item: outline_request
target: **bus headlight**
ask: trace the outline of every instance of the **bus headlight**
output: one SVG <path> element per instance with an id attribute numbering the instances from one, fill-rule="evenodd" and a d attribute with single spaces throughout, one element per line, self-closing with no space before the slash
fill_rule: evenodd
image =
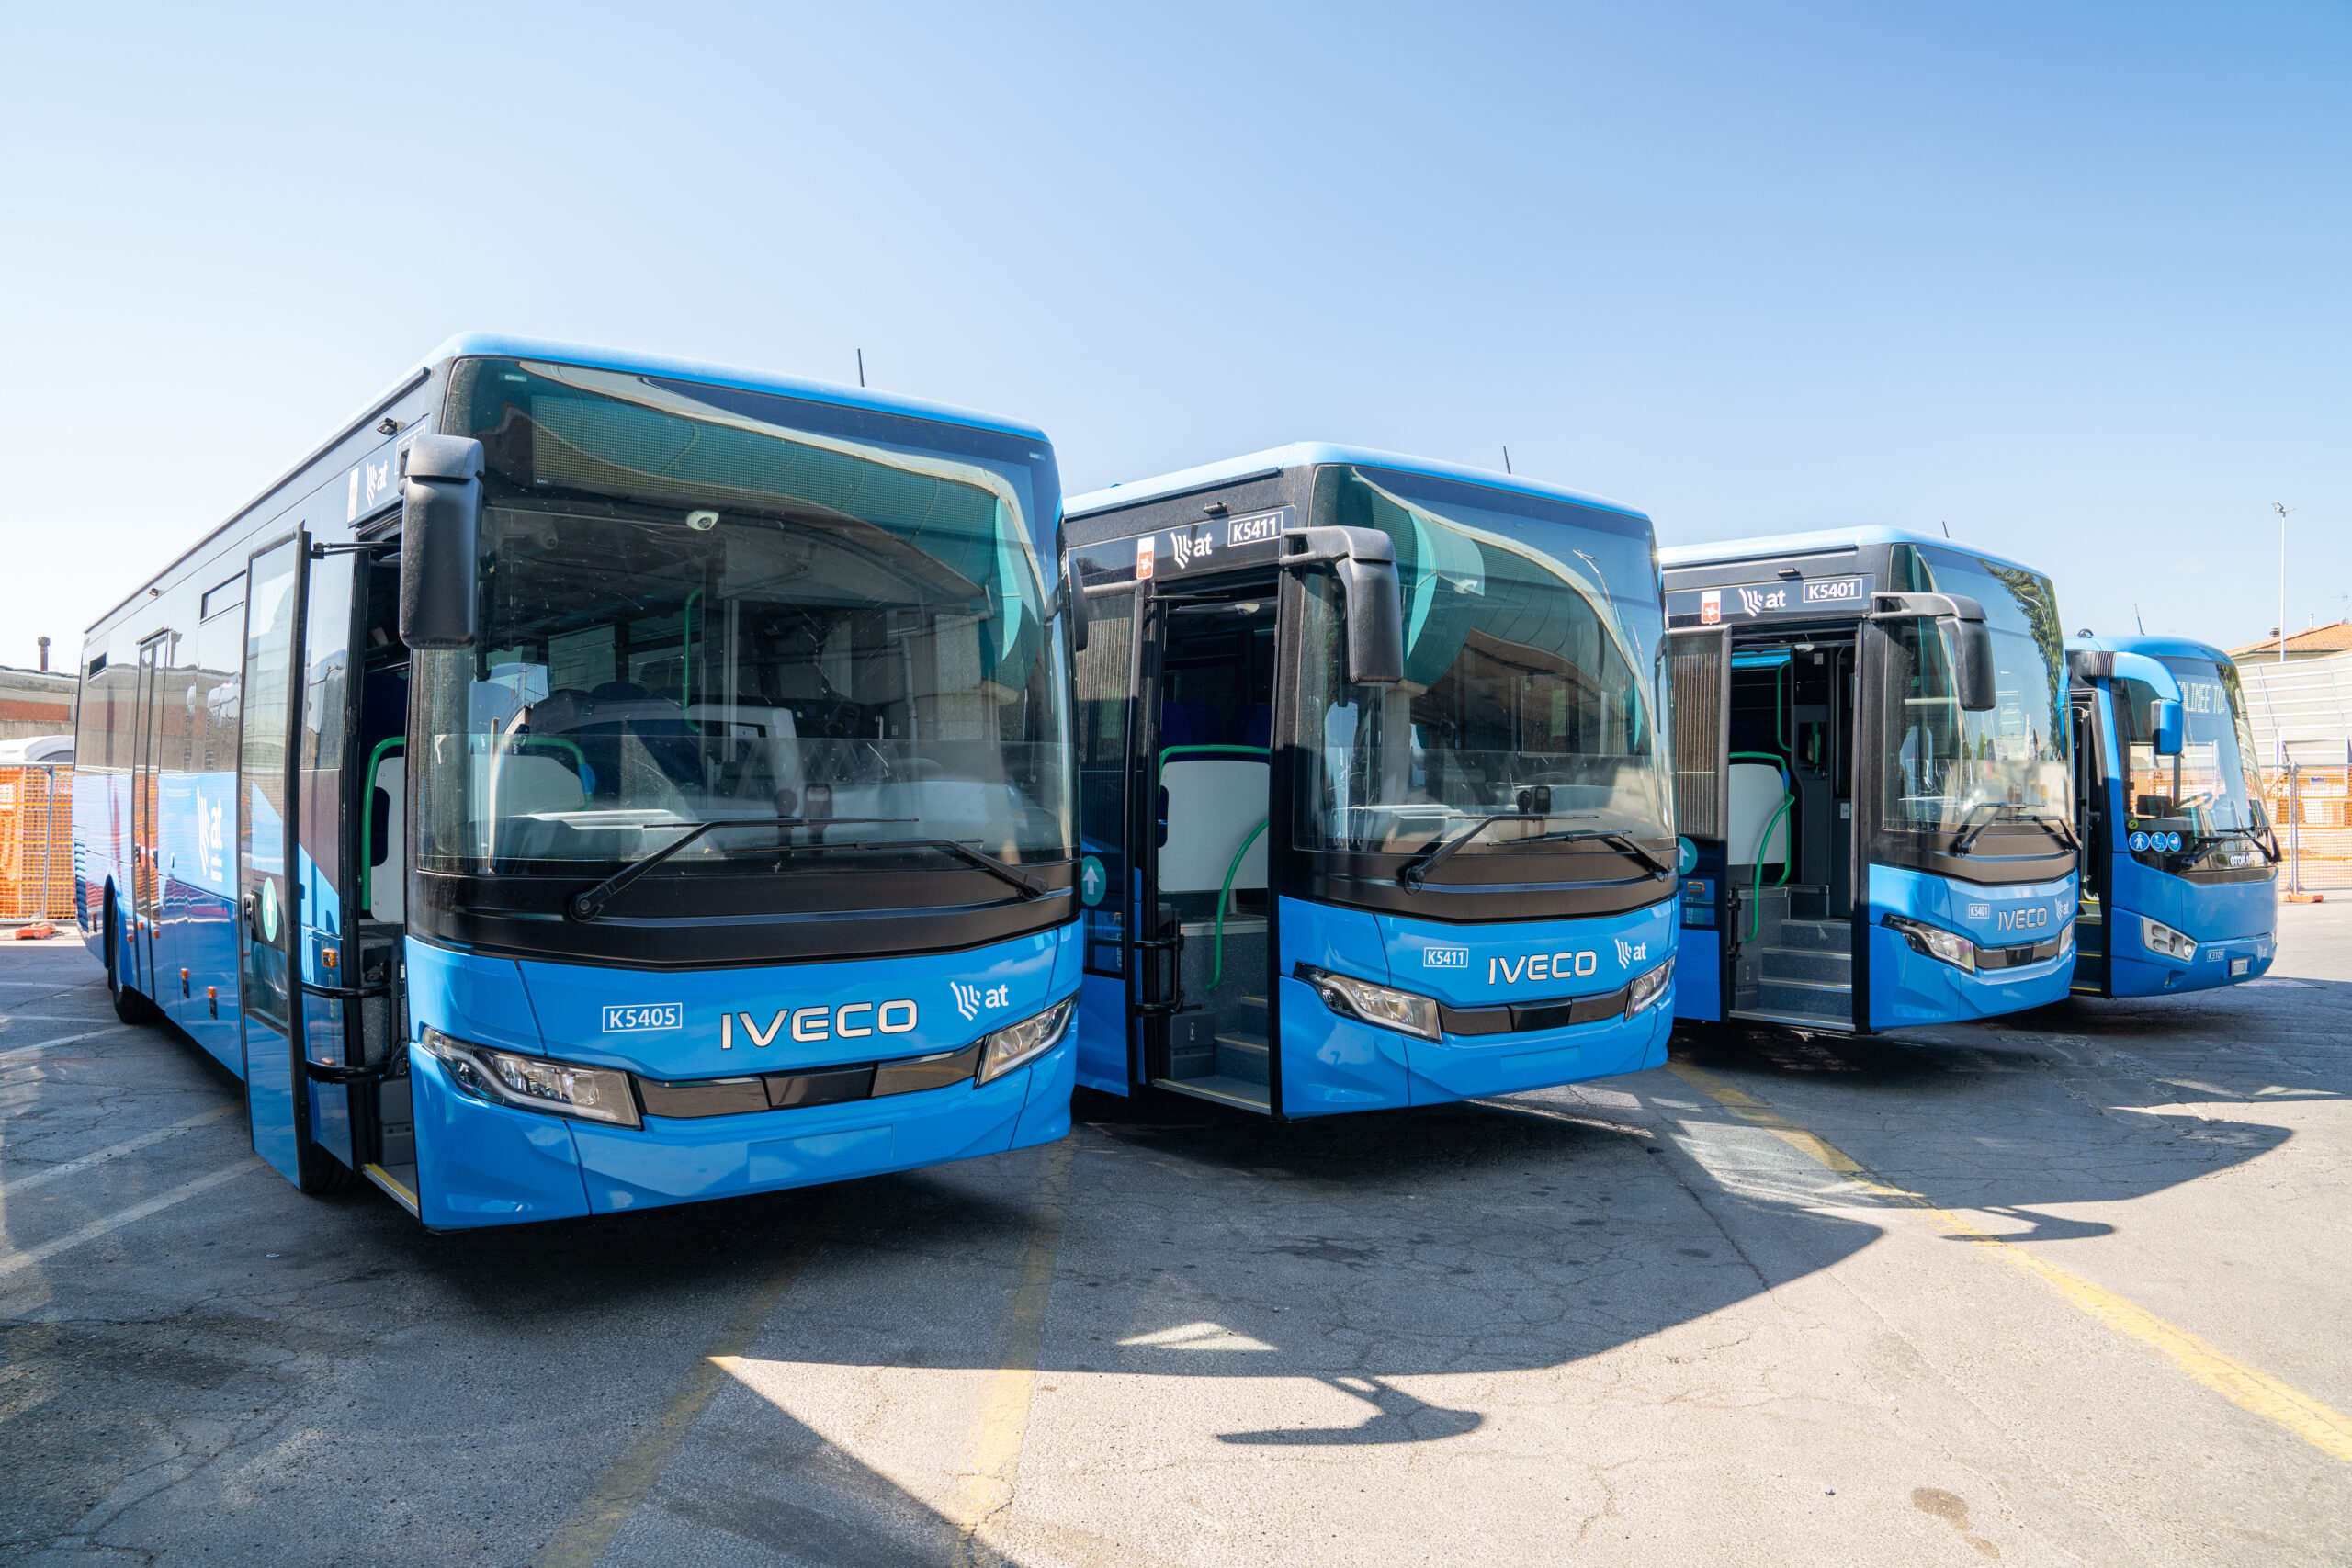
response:
<path id="1" fill-rule="evenodd" d="M 1664 996 L 1674 969 L 1675 958 L 1670 957 L 1664 962 L 1634 978 L 1628 986 L 1625 1016 L 1630 1018 L 1647 1009 Z"/>
<path id="2" fill-rule="evenodd" d="M 628 1072 L 521 1055 L 460 1041 L 428 1027 L 422 1034 L 421 1048 L 440 1061 L 460 1090 L 478 1100 L 511 1107 L 633 1127 L 642 1125 Z"/>
<path id="3" fill-rule="evenodd" d="M 1396 1030 L 1427 1039 L 1439 1040 L 1442 1032 L 1438 1003 L 1432 998 L 1301 964 L 1295 970 L 1295 976 L 1312 986 L 1332 1011 L 1375 1026 Z"/>
<path id="4" fill-rule="evenodd" d="M 1914 951 L 1972 974 L 1977 972 L 1976 945 L 1968 938 L 1929 924 L 1892 913 L 1883 916 L 1882 925 L 1901 933 Z"/>
<path id="5" fill-rule="evenodd" d="M 987 1035 L 976 1082 L 983 1084 L 1036 1058 L 1062 1040 L 1074 1015 L 1077 998 L 1073 995 L 1032 1017 Z"/>
<path id="6" fill-rule="evenodd" d="M 2144 947 L 2152 953 L 2184 963 L 2194 962 L 2197 945 L 2194 940 L 2164 924 L 2142 916 L 2143 942 Z"/>

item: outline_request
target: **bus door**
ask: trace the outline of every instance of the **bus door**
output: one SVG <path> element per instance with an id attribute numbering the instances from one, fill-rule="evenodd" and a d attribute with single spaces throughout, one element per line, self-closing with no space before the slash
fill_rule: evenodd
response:
<path id="1" fill-rule="evenodd" d="M 308 536 L 299 533 L 254 553 L 249 561 L 245 637 L 241 679 L 243 717 L 238 762 L 238 932 L 243 1053 L 254 1149 L 290 1180 L 300 1183 L 307 1136 L 307 1096 L 299 1095 L 294 1039 L 300 1014 L 299 989 L 291 983 L 298 927 L 293 739 L 300 711 L 298 678 Z"/>
<path id="2" fill-rule="evenodd" d="M 160 790 L 158 779 L 162 674 L 168 659 L 173 633 L 158 633 L 141 645 L 136 677 L 131 785 L 131 870 L 123 981 L 150 999 L 165 1006 L 166 991 L 161 982 L 156 946 L 164 897 L 159 827 Z"/>
<path id="3" fill-rule="evenodd" d="M 1091 1048 L 1081 1035 L 1081 1079 L 1105 1088 L 1114 1067 L 1104 1043 L 1115 1037 L 1127 1054 L 1115 1066 L 1128 1088 L 1148 1084 L 1263 1114 L 1275 1109 L 1267 840 L 1271 810 L 1271 741 L 1280 580 L 1271 568 L 1216 576 L 1133 577 L 1133 541 L 1090 549 L 1078 562 L 1080 580 L 1117 570 L 1125 581 L 1103 581 L 1083 590 L 1090 607 L 1088 647 L 1078 655 L 1080 765 L 1087 854 L 1101 862 L 1110 892 L 1088 916 L 1088 974 L 1118 976 L 1122 1016 L 1115 1030 L 1093 1009 Z M 1090 978 L 1089 990 L 1100 997 L 1108 987 Z"/>
<path id="4" fill-rule="evenodd" d="M 2100 693 L 2095 685 L 2076 685 L 2069 691 L 2075 764 L 2073 814 L 2076 838 L 2081 844 L 2078 912 L 2075 931 L 2076 956 L 2071 990 L 2078 993 L 2105 994 L 2108 982 L 2108 950 L 2105 911 L 2110 867 L 2107 858 L 2110 843 L 2105 809 L 2107 785 L 2099 726 Z"/>
<path id="5" fill-rule="evenodd" d="M 1677 971 L 1676 1016 L 1710 1022 L 1722 1021 L 1729 953 L 1725 940 L 1731 897 L 1726 881 L 1726 825 L 1728 803 L 1730 648 L 1728 628 L 1720 626 L 1668 632 L 1668 697 L 1672 734 L 1677 832 L 1686 844 L 1680 867 L 1680 950 Z"/>

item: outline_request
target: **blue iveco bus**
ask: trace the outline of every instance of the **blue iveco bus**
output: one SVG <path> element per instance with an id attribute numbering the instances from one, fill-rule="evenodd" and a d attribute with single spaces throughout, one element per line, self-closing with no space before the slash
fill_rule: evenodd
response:
<path id="1" fill-rule="evenodd" d="M 1679 1014 L 1695 1021 L 1749 1020 L 1809 1030 L 1850 1032 L 1988 1016 L 2052 1002 L 2066 995 L 2073 964 L 2077 862 L 2070 773 L 2071 724 L 2060 619 L 2048 577 L 1981 551 L 1896 530 L 1866 527 L 1664 550 L 1677 806 L 1685 849 Z"/>
<path id="2" fill-rule="evenodd" d="M 1071 502 L 1066 530 L 1072 594 L 1088 607 L 1076 664 L 1085 944 L 1078 1080 L 1121 1096 L 1150 1086 L 1278 1118 L 1446 1101 L 1635 1070 L 1664 1060 L 1675 953 L 1674 844 L 1656 691 L 1662 631 L 1652 526 L 1644 514 L 1542 484 L 1380 453 L 1302 444 L 1089 494 Z"/>
<path id="3" fill-rule="evenodd" d="M 460 1227 L 623 1210 L 913 1167 L 1057 1138 L 1067 1130 L 1079 955 L 1063 602 L 1057 589 L 1058 483 L 1051 448 L 1034 428 L 865 392 L 647 357 L 480 335 L 454 340 L 92 628 L 84 656 L 74 825 L 80 923 L 127 1019 L 164 1018 L 244 1080 L 254 1148 L 306 1192 L 371 1179 L 432 1227 Z"/>
<path id="4" fill-rule="evenodd" d="M 2256 750 L 2235 666 L 2222 651 L 2194 640 L 2144 637 L 2098 638 L 2086 633 L 2066 642 L 2075 724 L 2077 829 L 2085 846 L 2075 992 L 2126 998 L 2207 988 L 2264 974 L 2275 954 L 2278 845 L 2263 807 Z"/>

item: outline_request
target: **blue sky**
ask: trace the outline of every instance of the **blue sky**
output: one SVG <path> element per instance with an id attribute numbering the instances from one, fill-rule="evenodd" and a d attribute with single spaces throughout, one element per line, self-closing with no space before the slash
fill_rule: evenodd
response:
<path id="1" fill-rule="evenodd" d="M 2169 631 L 2234 644 L 2277 624 L 2278 500 L 2294 508 L 2288 624 L 2342 617 L 2352 600 L 2352 11 L 2340 5 L 956 7 L 509 6 L 119 10 L 0 4 L 0 467 L 10 570 L 0 576 L 0 662 L 29 664 L 38 632 L 74 647 L 85 626 L 452 331 L 482 328 L 618 344 L 849 381 L 861 346 L 876 386 L 1035 420 L 1054 435 L 1072 491 L 1308 437 L 1517 469 L 1647 508 L 1668 543 L 1867 522 L 1938 528 L 2050 570 L 2069 626 Z"/>

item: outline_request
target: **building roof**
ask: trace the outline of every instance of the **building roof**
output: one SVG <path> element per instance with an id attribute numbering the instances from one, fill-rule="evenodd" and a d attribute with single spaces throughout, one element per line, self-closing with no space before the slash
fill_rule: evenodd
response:
<path id="1" fill-rule="evenodd" d="M 2290 660 L 2314 658 L 2352 650 L 2352 621 L 2340 621 L 2288 633 L 2286 657 Z M 2229 650 L 2233 659 L 2241 663 L 2264 660 L 2278 662 L 2278 638 L 2275 636 Z"/>

